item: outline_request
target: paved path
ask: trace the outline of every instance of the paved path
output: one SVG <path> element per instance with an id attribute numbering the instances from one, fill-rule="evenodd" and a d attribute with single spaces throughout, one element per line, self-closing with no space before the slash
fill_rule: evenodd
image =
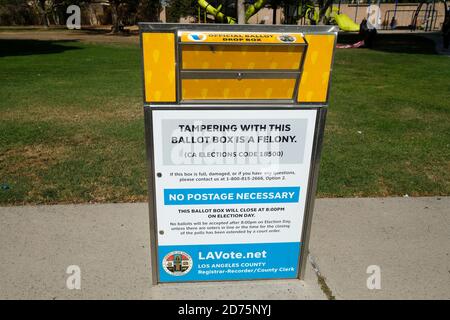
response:
<path id="1" fill-rule="evenodd" d="M 366 199 L 323 199 L 316 202 L 316 209 L 313 221 L 310 247 L 312 255 L 332 292 L 339 299 L 450 299 L 450 197 L 426 197 L 424 198 L 388 198 Z M 366 273 L 369 265 L 379 266 L 381 273 L 381 290 L 368 290 L 366 284 L 367 278 L 371 275 Z"/>
<path id="2" fill-rule="evenodd" d="M 166 284 L 152 287 L 150 281 L 149 250 L 149 230 L 147 204 L 107 204 L 103 205 L 70 205 L 7 207 L 0 208 L 0 299 L 140 299 L 326 299 L 319 286 L 315 274 L 310 267 L 305 281 L 291 280 L 275 281 L 202 283 L 188 284 Z M 71 265 L 78 265 L 81 270 L 81 290 L 67 290 L 66 285 L 66 268 Z"/>
<path id="3" fill-rule="evenodd" d="M 289 280 L 275 281 L 204 283 L 192 284 L 169 284 L 152 287 L 149 280 L 149 246 L 147 204 L 106 204 L 98 205 L 0 207 L 0 299 L 24 298 L 39 299 L 87 298 L 158 299 L 326 299 L 325 295 L 318 284 L 317 277 L 309 263 L 306 281 Z M 422 298 L 450 298 L 450 197 L 431 198 L 317 199 L 312 231 L 311 246 L 312 256 L 332 293 L 337 299 Z M 70 265 L 80 265 L 82 275 L 81 290 L 67 290 L 66 285 L 66 268 Z M 366 270 L 369 265 L 378 265 L 381 271 L 381 290 L 369 290 L 366 286 L 367 275 Z"/>
<path id="4" fill-rule="evenodd" d="M 2 30 L 0 33 L 0 39 L 19 40 L 32 40 L 55 41 L 78 41 L 92 43 L 116 43 L 139 44 L 139 36 L 135 34 L 118 35 L 105 33 L 95 33 L 83 30 L 59 30 L 37 31 L 27 31 Z"/>

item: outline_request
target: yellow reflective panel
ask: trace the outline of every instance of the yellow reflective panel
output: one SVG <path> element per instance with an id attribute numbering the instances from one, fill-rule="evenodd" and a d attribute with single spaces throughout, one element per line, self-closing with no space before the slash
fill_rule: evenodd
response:
<path id="1" fill-rule="evenodd" d="M 142 33 L 143 59 L 144 76 L 145 90 L 145 94 L 146 102 L 176 102 L 176 72 L 175 49 L 175 33 Z"/>
<path id="2" fill-rule="evenodd" d="M 292 70 L 299 69 L 305 46 L 288 46 L 254 45 L 252 46 L 238 45 L 182 45 L 182 69 L 263 69 L 268 69 L 272 70 L 281 69 L 290 69 Z"/>
<path id="3" fill-rule="evenodd" d="M 335 40 L 335 35 L 304 35 L 308 44 L 308 48 L 304 64 L 298 92 L 298 102 L 326 102 L 331 68 L 332 58 Z"/>
<path id="4" fill-rule="evenodd" d="M 249 99 L 292 99 L 295 85 L 296 79 L 244 79 L 240 80 L 232 79 L 184 79 L 182 82 L 182 98 L 185 100 L 211 100 L 234 99 L 244 100 Z"/>

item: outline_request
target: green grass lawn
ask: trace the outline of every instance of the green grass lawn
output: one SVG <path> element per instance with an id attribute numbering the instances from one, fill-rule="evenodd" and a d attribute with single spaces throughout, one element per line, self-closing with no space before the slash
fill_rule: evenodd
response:
<path id="1" fill-rule="evenodd" d="M 131 45 L 90 44 L 73 41 L 0 40 L 0 204 L 139 201 L 146 199 L 146 180 L 139 47 Z M 424 38 L 410 37 L 397 42 L 387 36 L 381 39 L 375 50 L 359 49 L 338 49 L 336 56 L 319 183 L 319 196 L 328 197 L 419 195 L 450 195 L 450 57 L 434 55 L 433 44 Z"/>

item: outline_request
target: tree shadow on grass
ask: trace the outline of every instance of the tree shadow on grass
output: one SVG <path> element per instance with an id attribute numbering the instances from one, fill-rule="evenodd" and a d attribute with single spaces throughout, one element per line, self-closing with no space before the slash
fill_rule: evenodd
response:
<path id="1" fill-rule="evenodd" d="M 51 54 L 64 52 L 64 51 L 80 49 L 79 47 L 71 46 L 70 43 L 75 43 L 78 41 L 70 40 L 40 40 L 4 39 L 0 39 L 0 57 L 13 56 L 37 55 L 46 54 Z"/>
<path id="2" fill-rule="evenodd" d="M 117 36 L 119 36 L 126 37 L 139 35 L 139 30 L 130 30 L 129 28 L 125 28 L 123 31 L 116 33 L 111 33 L 111 30 L 109 29 L 91 28 L 87 27 L 82 30 L 84 34 L 95 35 Z"/>
<path id="3" fill-rule="evenodd" d="M 435 42 L 432 39 L 419 35 L 406 32 L 404 33 L 378 33 L 374 41 L 374 44 L 371 50 L 381 51 L 393 53 L 422 54 L 437 54 Z M 338 43 L 343 44 L 350 44 L 358 42 L 363 39 L 356 33 L 339 33 L 338 39 Z"/>

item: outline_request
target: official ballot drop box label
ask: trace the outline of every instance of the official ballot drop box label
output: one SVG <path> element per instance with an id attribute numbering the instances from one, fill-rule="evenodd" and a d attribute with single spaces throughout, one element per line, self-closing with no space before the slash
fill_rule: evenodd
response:
<path id="1" fill-rule="evenodd" d="M 313 109 L 291 109 L 287 110 L 154 110 L 152 114 L 156 211 L 159 275 L 159 282 L 285 278 L 297 278 L 304 216 L 317 111 Z"/>

